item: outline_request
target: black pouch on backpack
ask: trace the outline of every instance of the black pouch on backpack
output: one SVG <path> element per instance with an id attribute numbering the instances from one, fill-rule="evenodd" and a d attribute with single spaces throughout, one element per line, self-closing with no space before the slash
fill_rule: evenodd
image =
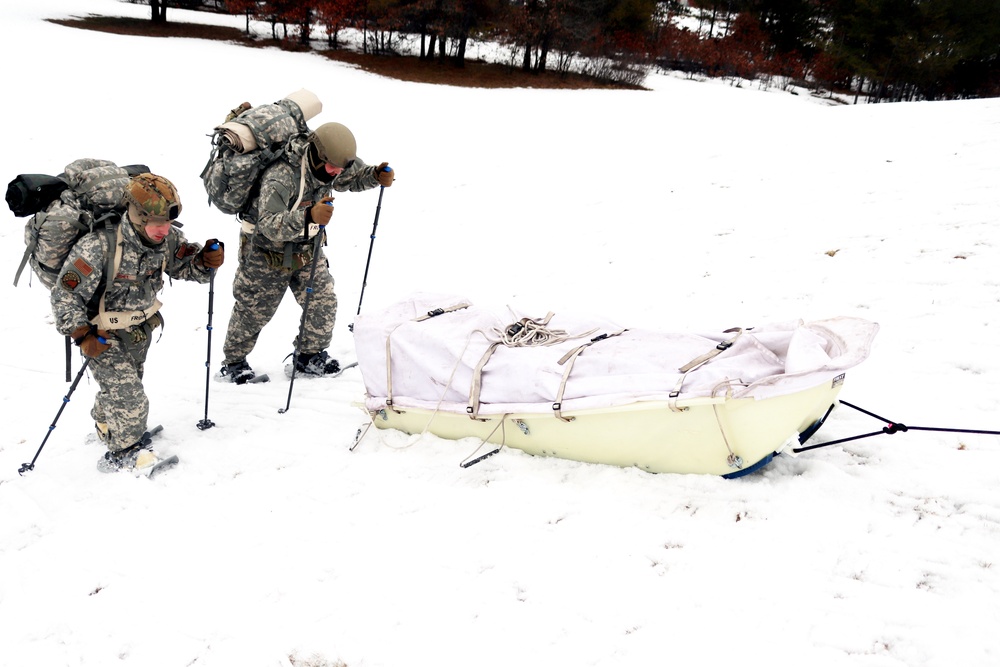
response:
<path id="1" fill-rule="evenodd" d="M 43 174 L 20 174 L 9 183 L 6 193 L 5 198 L 9 208 L 16 217 L 26 217 L 32 215 L 44 209 L 59 197 L 60 193 L 69 187 L 64 175 L 54 176 Z M 122 167 L 130 176 L 134 176 L 151 171 L 148 166 L 141 164 L 135 164 Z"/>
<path id="2" fill-rule="evenodd" d="M 58 197 L 60 193 L 68 187 L 67 182 L 56 176 L 41 174 L 21 174 L 9 183 L 5 198 L 9 208 L 16 217 L 27 217 L 41 210 Z"/>

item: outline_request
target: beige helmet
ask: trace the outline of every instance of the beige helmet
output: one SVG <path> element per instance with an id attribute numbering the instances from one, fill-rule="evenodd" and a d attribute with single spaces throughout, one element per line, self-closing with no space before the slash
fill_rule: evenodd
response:
<path id="1" fill-rule="evenodd" d="M 355 137 L 347 127 L 339 123 L 331 122 L 322 125 L 309 135 L 309 139 L 315 147 L 320 159 L 337 167 L 346 168 L 348 164 L 356 158 L 357 147 Z"/>
<path id="2" fill-rule="evenodd" d="M 182 207 L 176 188 L 168 179 L 149 173 L 142 173 L 131 178 L 125 192 L 125 199 L 130 204 L 129 211 L 131 220 L 135 225 L 158 224 L 169 222 L 176 226 L 183 226 L 177 220 L 180 214 Z"/>

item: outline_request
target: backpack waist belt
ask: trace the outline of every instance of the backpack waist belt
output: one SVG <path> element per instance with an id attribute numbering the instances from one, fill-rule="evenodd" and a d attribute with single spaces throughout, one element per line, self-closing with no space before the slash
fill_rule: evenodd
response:
<path id="1" fill-rule="evenodd" d="M 102 295 L 100 312 L 90 320 L 100 329 L 107 330 L 120 330 L 141 325 L 156 314 L 162 306 L 161 302 L 155 298 L 153 303 L 147 310 L 119 311 L 105 311 L 103 307 L 104 299 Z"/>

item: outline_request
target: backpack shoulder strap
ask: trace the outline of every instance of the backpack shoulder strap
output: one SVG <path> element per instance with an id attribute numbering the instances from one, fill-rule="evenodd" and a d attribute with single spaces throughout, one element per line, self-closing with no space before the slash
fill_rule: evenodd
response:
<path id="1" fill-rule="evenodd" d="M 304 152 L 300 161 L 299 172 L 298 197 L 290 210 L 293 211 L 297 210 L 304 196 L 306 182 L 307 158 L 307 152 Z"/>
<path id="2" fill-rule="evenodd" d="M 169 234 L 166 241 L 166 249 L 161 269 L 161 273 L 165 276 L 169 266 L 173 264 L 175 259 L 177 258 L 178 244 L 174 234 Z"/>
<path id="3" fill-rule="evenodd" d="M 123 251 L 124 239 L 120 224 L 120 216 L 115 213 L 108 213 L 97 221 L 104 221 L 105 232 L 109 249 L 104 281 L 106 286 L 116 277 L 121 264 Z"/>
<path id="4" fill-rule="evenodd" d="M 120 215 L 113 211 L 98 219 L 95 223 L 103 221 L 108 250 L 106 258 L 106 265 L 101 287 L 101 293 L 98 305 L 98 317 L 106 313 L 105 298 L 108 287 L 115 279 L 121 264 L 124 240 L 120 224 Z"/>
<path id="5" fill-rule="evenodd" d="M 124 329 L 135 324 L 142 324 L 159 311 L 162 306 L 161 302 L 154 297 L 152 307 L 142 311 L 116 311 L 110 312 L 106 310 L 105 297 L 108 287 L 117 275 L 121 265 L 124 243 L 124 239 L 120 214 L 113 212 L 100 219 L 105 221 L 105 229 L 109 245 L 103 289 L 99 300 L 97 314 L 90 320 L 100 328 L 112 330 Z M 165 255 L 162 264 L 162 271 L 166 270 L 169 257 Z"/>

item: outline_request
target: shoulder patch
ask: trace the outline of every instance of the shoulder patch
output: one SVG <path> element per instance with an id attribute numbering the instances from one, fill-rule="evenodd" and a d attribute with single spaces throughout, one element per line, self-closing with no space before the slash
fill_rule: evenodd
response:
<path id="1" fill-rule="evenodd" d="M 60 282 L 62 286 L 68 290 L 73 291 L 78 286 L 81 281 L 80 275 L 73 271 L 67 271 L 62 277 Z"/>
<path id="2" fill-rule="evenodd" d="M 84 276 L 88 276 L 92 273 L 93 269 L 83 258 L 78 258 L 73 262 L 73 266 Z"/>
<path id="3" fill-rule="evenodd" d="M 175 253 L 175 258 L 179 260 L 189 256 L 194 255 L 199 251 L 196 245 L 187 243 L 184 243 L 179 245 Z"/>

